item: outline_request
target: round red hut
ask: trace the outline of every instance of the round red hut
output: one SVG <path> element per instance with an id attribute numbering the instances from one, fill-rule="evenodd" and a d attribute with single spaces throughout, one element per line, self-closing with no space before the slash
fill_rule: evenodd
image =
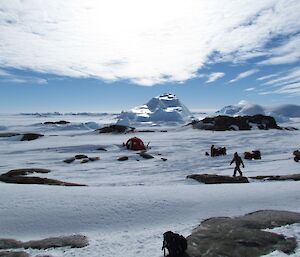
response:
<path id="1" fill-rule="evenodd" d="M 132 138 L 130 138 L 126 143 L 126 145 L 127 149 L 132 150 L 146 150 L 146 148 L 143 142 L 140 138 L 134 137 Z"/>

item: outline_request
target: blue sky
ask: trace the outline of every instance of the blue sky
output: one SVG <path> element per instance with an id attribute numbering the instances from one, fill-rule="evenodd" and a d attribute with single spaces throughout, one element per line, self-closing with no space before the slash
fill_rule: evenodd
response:
<path id="1" fill-rule="evenodd" d="M 125 110 L 144 103 L 154 96 L 167 92 L 175 93 L 191 110 L 219 109 L 225 105 L 234 104 L 244 100 L 264 105 L 275 105 L 285 103 L 300 104 L 300 2 L 295 0 L 235 1 L 193 1 L 145 1 L 130 0 L 125 2 L 120 0 L 106 1 L 59 1 L 53 0 L 48 3 L 36 0 L 21 1 L 0 1 L 0 112 L 39 112 L 54 111 L 67 112 L 71 111 L 114 112 Z"/>

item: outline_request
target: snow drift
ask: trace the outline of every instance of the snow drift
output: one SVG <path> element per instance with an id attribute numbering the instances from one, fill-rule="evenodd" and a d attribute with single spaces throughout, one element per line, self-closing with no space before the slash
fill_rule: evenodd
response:
<path id="1" fill-rule="evenodd" d="M 193 115 L 185 105 L 181 103 L 181 102 L 175 95 L 171 94 L 164 94 L 153 98 L 147 103 L 143 105 L 134 108 L 129 111 L 123 112 L 119 115 L 118 119 L 117 124 L 122 125 L 129 125 L 134 123 L 145 122 L 176 122 L 183 123 L 193 119 Z"/>

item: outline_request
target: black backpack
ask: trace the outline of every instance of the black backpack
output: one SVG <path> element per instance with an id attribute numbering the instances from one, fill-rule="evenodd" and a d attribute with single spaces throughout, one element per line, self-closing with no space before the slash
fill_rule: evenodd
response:
<path id="1" fill-rule="evenodd" d="M 163 236 L 164 237 L 162 250 L 164 250 L 164 256 L 166 256 L 165 253 L 165 249 L 166 247 L 169 253 L 168 257 L 181 257 L 187 248 L 187 241 L 185 237 L 176 233 L 173 233 L 172 231 L 168 231 L 164 233 Z"/>

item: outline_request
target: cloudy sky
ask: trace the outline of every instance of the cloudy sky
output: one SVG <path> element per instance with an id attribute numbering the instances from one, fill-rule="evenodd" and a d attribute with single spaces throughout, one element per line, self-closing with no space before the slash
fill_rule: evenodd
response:
<path id="1" fill-rule="evenodd" d="M 294 0 L 150 0 L 84 0 L 50 0 L 0 0 L 0 112 L 41 111 L 117 111 L 130 108 L 143 103 L 153 96 L 166 92 L 176 93 L 190 109 L 213 109 L 244 100 L 269 105 L 284 103 L 300 103 L 300 0 Z"/>

